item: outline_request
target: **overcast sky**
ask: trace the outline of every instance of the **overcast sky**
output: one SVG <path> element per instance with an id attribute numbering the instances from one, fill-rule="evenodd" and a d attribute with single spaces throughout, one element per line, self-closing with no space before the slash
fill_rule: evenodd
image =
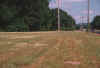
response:
<path id="1" fill-rule="evenodd" d="M 63 9 L 63 10 L 68 12 L 68 14 L 72 15 L 74 19 L 75 19 L 77 23 L 80 23 L 80 16 L 84 16 L 84 19 L 83 19 L 86 24 L 87 20 L 87 0 L 60 0 L 60 8 Z M 100 5 L 100 0 L 89 0 L 91 1 L 90 5 L 91 3 L 90 16 L 91 16 L 90 20 L 92 21 L 95 15 L 100 15 L 100 7 L 99 3 Z M 56 8 L 57 6 L 57 0 L 52 0 L 49 5 L 50 8 Z"/>

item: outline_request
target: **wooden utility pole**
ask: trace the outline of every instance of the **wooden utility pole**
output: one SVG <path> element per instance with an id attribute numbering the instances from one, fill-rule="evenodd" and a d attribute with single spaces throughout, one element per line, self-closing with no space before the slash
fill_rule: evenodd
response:
<path id="1" fill-rule="evenodd" d="M 88 17 L 87 15 L 88 21 L 88 26 L 87 30 L 89 33 L 90 27 L 90 0 L 88 0 Z"/>
<path id="2" fill-rule="evenodd" d="M 82 26 L 84 23 L 84 16 L 82 16 Z"/>
<path id="3" fill-rule="evenodd" d="M 60 31 L 60 0 L 58 0 L 57 4 L 58 8 L 58 31 Z"/>
<path id="4" fill-rule="evenodd" d="M 83 31 L 83 18 L 85 17 L 81 16 L 80 17 L 80 21 L 81 25 L 80 26 L 80 30 Z"/>

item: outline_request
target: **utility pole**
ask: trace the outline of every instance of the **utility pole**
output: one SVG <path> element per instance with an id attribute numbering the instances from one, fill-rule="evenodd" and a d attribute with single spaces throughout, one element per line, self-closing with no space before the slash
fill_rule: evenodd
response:
<path id="1" fill-rule="evenodd" d="M 88 21 L 88 26 L 87 30 L 89 33 L 90 27 L 90 0 L 88 0 L 88 17 L 87 15 Z"/>
<path id="2" fill-rule="evenodd" d="M 83 18 L 85 17 L 81 16 L 80 17 L 80 24 L 81 22 L 80 26 L 80 30 L 83 31 Z"/>
<path id="3" fill-rule="evenodd" d="M 82 26 L 84 23 L 84 16 L 82 16 Z"/>
<path id="4" fill-rule="evenodd" d="M 56 0 L 59 2 L 57 2 L 58 10 L 58 31 L 60 31 L 60 0 Z"/>

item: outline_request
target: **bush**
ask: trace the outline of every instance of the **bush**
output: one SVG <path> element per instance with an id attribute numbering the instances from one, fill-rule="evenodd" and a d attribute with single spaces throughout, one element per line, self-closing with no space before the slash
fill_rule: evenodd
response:
<path id="1" fill-rule="evenodd" d="M 29 30 L 27 25 L 25 24 L 23 19 L 16 19 L 18 20 L 14 20 L 16 21 L 14 22 L 9 25 L 8 26 L 8 31 L 11 32 L 25 32 Z"/>

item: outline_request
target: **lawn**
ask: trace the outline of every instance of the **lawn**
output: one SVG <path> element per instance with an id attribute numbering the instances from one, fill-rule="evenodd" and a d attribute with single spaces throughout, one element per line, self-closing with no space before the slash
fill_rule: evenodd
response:
<path id="1" fill-rule="evenodd" d="M 67 32 L 63 31 L 61 32 L 1 32 L 0 35 L 0 68 L 100 68 L 100 35 L 99 35 L 92 33 L 81 32 L 73 31 L 74 32 L 69 31 Z"/>

